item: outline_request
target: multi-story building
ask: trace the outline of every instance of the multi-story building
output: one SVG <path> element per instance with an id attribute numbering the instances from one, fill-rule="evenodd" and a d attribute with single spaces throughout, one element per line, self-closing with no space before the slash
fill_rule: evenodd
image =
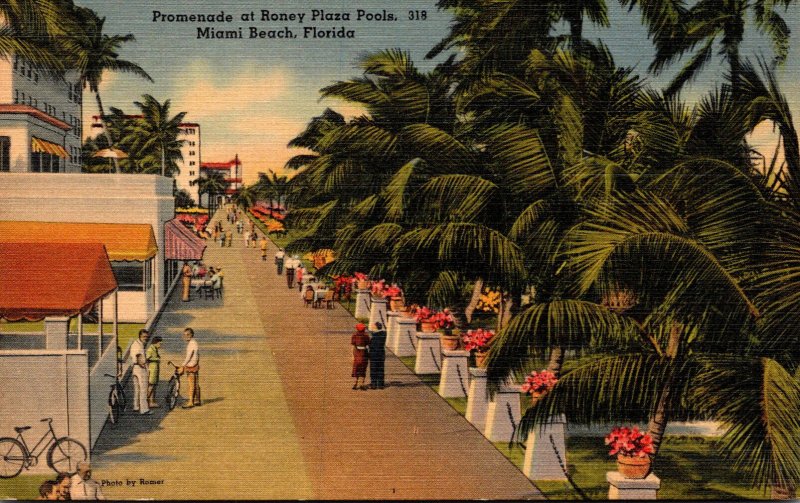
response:
<path id="1" fill-rule="evenodd" d="M 208 173 L 213 171 L 222 172 L 226 186 L 224 196 L 229 197 L 235 194 L 241 189 L 243 181 L 243 166 L 236 153 L 235 158 L 227 162 L 206 162 L 201 164 L 201 177 L 205 177 Z M 203 201 L 206 206 L 211 206 L 218 207 L 220 201 L 210 205 L 206 194 Z M 218 195 L 220 198 L 222 195 Z"/>
<path id="2" fill-rule="evenodd" d="M 187 123 L 179 124 L 180 131 L 178 136 L 178 140 L 183 140 L 181 151 L 183 159 L 176 162 L 179 171 L 174 174 L 175 184 L 177 190 L 186 190 L 190 195 L 195 203 L 199 203 L 200 201 L 198 180 L 200 175 L 201 157 L 201 142 L 200 125 L 197 123 Z M 99 115 L 94 115 L 93 120 L 92 129 L 102 133 L 103 124 Z M 125 115 L 125 119 L 135 119 L 142 118 L 142 115 Z"/>
<path id="3" fill-rule="evenodd" d="M 177 190 L 186 190 L 190 195 L 195 203 L 199 204 L 200 200 L 199 193 L 199 181 L 201 166 L 201 142 L 200 125 L 197 123 L 182 123 L 180 126 L 180 134 L 178 139 L 184 141 L 181 148 L 183 160 L 178 162 L 179 172 L 174 175 Z"/>
<path id="4" fill-rule="evenodd" d="M 81 172 L 82 112 L 82 89 L 77 72 L 71 71 L 66 73 L 63 78 L 56 78 L 33 68 L 24 58 L 13 56 L 7 59 L 0 58 L 0 172 Z"/>

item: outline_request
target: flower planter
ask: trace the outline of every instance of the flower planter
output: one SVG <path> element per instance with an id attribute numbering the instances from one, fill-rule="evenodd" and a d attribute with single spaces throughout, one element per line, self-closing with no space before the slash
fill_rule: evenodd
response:
<path id="1" fill-rule="evenodd" d="M 399 311 L 400 315 L 400 317 L 404 318 L 413 319 L 414 317 L 414 313 L 406 307 L 405 308 Z"/>
<path id="2" fill-rule="evenodd" d="M 434 333 L 438 330 L 438 326 L 436 323 L 432 322 L 421 322 L 420 325 L 420 331 L 426 333 Z"/>
<path id="3" fill-rule="evenodd" d="M 617 460 L 618 471 L 626 478 L 635 479 L 642 479 L 646 478 L 650 471 L 651 461 L 649 456 L 641 457 L 618 455 Z"/>
<path id="4" fill-rule="evenodd" d="M 453 351 L 458 349 L 460 345 L 461 339 L 460 335 L 455 335 L 441 334 L 440 337 L 441 342 L 441 346 L 443 350 L 448 350 Z"/>
<path id="5" fill-rule="evenodd" d="M 488 351 L 477 351 L 475 355 L 476 366 L 479 368 L 486 368 L 486 363 L 488 356 Z"/>
<path id="6" fill-rule="evenodd" d="M 396 312 L 403 311 L 405 308 L 404 302 L 402 298 L 394 298 L 390 299 L 390 310 Z"/>

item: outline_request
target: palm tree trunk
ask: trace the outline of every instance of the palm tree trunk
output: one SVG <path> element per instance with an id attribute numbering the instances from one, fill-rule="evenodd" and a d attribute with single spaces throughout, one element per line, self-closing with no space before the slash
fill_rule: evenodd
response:
<path id="1" fill-rule="evenodd" d="M 166 172 L 165 153 L 165 149 L 163 145 L 162 144 L 161 153 L 161 176 L 166 176 Z"/>
<path id="2" fill-rule="evenodd" d="M 472 295 L 468 304 L 465 310 L 465 316 L 468 323 L 471 323 L 473 315 L 481 296 L 483 288 L 483 280 L 479 278 L 475 282 Z"/>
<path id="3" fill-rule="evenodd" d="M 501 295 L 499 313 L 498 311 L 497 330 L 498 332 L 507 326 L 510 321 L 513 307 L 513 300 L 512 295 L 506 292 L 502 292 Z"/>
<path id="4" fill-rule="evenodd" d="M 98 107 L 100 115 L 100 119 L 103 126 L 103 131 L 109 145 L 109 149 L 113 147 L 113 143 L 105 121 L 105 115 L 104 110 L 99 91 L 96 91 L 95 94 Z M 114 165 L 115 173 L 119 173 L 119 169 L 118 160 L 112 156 L 112 160 Z"/>
<path id="5" fill-rule="evenodd" d="M 654 451 L 650 458 L 654 459 L 657 455 L 661 445 L 666 427 L 669 420 L 669 412 L 668 407 L 674 375 L 671 375 L 666 381 L 663 388 L 660 393 L 657 404 L 648 424 L 648 432 L 653 440 L 653 447 Z M 674 360 L 677 356 L 680 344 L 680 339 L 683 327 L 680 323 L 673 323 L 671 327 L 665 356 Z"/>
<path id="6" fill-rule="evenodd" d="M 565 355 L 565 349 L 561 346 L 556 346 L 551 349 L 550 357 L 548 363 L 547 370 L 554 373 L 559 378 L 563 364 Z"/>

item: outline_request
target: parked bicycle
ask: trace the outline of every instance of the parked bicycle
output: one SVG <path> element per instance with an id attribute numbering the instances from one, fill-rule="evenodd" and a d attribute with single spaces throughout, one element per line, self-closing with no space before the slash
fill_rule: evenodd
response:
<path id="1" fill-rule="evenodd" d="M 116 424 L 118 421 L 121 414 L 124 410 L 127 404 L 124 389 L 119 379 L 120 374 L 115 376 L 108 374 L 104 374 L 105 376 L 116 380 L 112 383 L 108 398 L 109 414 L 109 418 L 112 424 Z"/>
<path id="2" fill-rule="evenodd" d="M 169 360 L 168 365 L 174 366 L 174 372 L 168 383 L 168 392 L 166 396 L 166 404 L 169 410 L 174 410 L 180 395 L 180 378 L 179 367 Z"/>
<path id="3" fill-rule="evenodd" d="M 15 427 L 17 438 L 5 437 L 0 439 L 0 478 L 13 478 L 20 474 L 23 469 L 29 469 L 37 465 L 40 456 L 47 450 L 46 464 L 57 473 L 75 474 L 79 463 L 87 460 L 87 451 L 81 442 L 69 437 L 57 437 L 52 424 L 52 418 L 44 418 L 40 422 L 48 422 L 48 429 L 33 447 L 29 447 L 23 436 L 23 432 L 29 430 L 30 426 Z"/>

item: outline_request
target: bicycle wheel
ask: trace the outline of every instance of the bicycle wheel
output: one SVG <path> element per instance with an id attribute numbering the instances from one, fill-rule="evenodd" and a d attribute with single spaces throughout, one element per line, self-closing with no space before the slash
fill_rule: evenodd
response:
<path id="1" fill-rule="evenodd" d="M 5 437 L 7 438 L 0 438 L 0 478 L 12 478 L 18 476 L 24 467 L 26 458 L 26 452 L 24 446 L 16 439 Z"/>
<path id="2" fill-rule="evenodd" d="M 77 473 L 77 467 L 80 462 L 86 461 L 87 457 L 87 452 L 84 446 L 77 440 L 67 437 L 62 437 L 55 442 L 50 448 L 47 455 L 47 465 L 57 473 L 66 473 L 71 476 Z"/>
<path id="3" fill-rule="evenodd" d="M 116 389 L 112 389 L 112 390 L 109 396 L 109 419 L 112 424 L 116 424 L 118 421 L 122 410 L 122 406 L 118 398 L 118 394 Z"/>
<path id="4" fill-rule="evenodd" d="M 120 405 L 120 410 L 123 412 L 127 404 L 126 396 L 124 390 L 123 386 L 120 384 L 116 386 L 117 391 L 117 395 L 118 401 Z"/>
<path id="5" fill-rule="evenodd" d="M 177 379 L 174 377 L 170 379 L 168 393 L 166 397 L 166 402 L 169 410 L 173 410 L 177 403 L 179 391 L 179 384 Z"/>

